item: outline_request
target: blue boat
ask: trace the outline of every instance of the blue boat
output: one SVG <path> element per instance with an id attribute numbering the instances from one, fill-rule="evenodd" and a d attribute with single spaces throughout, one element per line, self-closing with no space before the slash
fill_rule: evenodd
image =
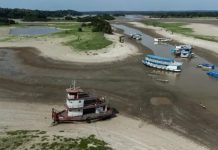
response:
<path id="1" fill-rule="evenodd" d="M 196 66 L 200 68 L 207 70 L 205 69 L 209 70 L 211 69 L 211 70 L 215 69 L 216 66 L 214 64 L 210 64 L 204 63 L 205 64 L 200 64 Z"/>
<path id="2" fill-rule="evenodd" d="M 181 62 L 177 62 L 173 59 L 171 58 L 167 58 L 154 55 L 148 54 L 149 55 L 145 55 L 144 60 L 142 60 L 142 63 L 147 66 L 155 68 L 169 71 L 180 72 L 181 70 L 182 63 Z"/>
<path id="3" fill-rule="evenodd" d="M 218 71 L 208 71 L 207 74 L 208 75 L 213 77 L 218 78 Z"/>

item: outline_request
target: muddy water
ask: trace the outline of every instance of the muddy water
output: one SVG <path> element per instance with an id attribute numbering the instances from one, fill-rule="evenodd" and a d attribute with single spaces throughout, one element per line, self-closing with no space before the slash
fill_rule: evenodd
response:
<path id="1" fill-rule="evenodd" d="M 211 62 L 201 57 L 196 55 L 196 57 L 191 59 L 181 58 L 176 58 L 177 61 L 183 62 L 182 71 L 181 73 L 174 73 L 170 72 L 160 71 L 153 69 L 152 74 L 155 77 L 169 80 L 169 84 L 176 88 L 186 95 L 192 99 L 190 100 L 192 100 L 207 106 L 209 110 L 217 114 L 218 114 L 218 108 L 217 110 L 218 104 L 218 79 L 213 78 L 206 75 L 206 71 L 201 70 L 203 69 L 196 68 L 197 65 L 201 63 L 211 63 Z M 175 46 L 168 43 L 160 44 L 158 44 L 154 43 L 153 37 L 150 36 L 136 29 L 128 27 L 124 25 L 122 25 L 114 24 L 113 26 L 117 28 L 121 29 L 128 35 L 132 33 L 138 33 L 142 35 L 142 41 L 138 41 L 153 51 L 154 54 L 161 56 L 173 58 L 175 57 L 171 54 L 170 49 L 174 48 Z M 166 89 L 168 86 L 165 84 Z"/>

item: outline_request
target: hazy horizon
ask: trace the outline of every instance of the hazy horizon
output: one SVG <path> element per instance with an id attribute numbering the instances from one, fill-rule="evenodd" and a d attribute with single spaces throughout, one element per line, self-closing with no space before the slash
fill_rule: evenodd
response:
<path id="1" fill-rule="evenodd" d="M 176 10 L 181 11 L 202 10 L 218 10 L 218 1 L 216 0 L 185 0 L 181 1 L 161 0 L 134 0 L 136 1 L 130 0 L 112 0 L 108 1 L 98 0 L 78 0 L 61 0 L 63 1 L 57 0 L 0 0 L 0 7 L 5 8 L 21 8 L 30 9 L 51 10 L 64 10 L 69 9 L 79 11 L 178 11 Z"/>

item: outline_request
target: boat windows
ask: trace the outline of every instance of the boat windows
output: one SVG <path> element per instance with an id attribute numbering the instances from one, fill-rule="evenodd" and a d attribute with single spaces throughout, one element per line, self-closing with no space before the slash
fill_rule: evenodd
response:
<path id="1" fill-rule="evenodd" d="M 90 108 L 88 109 L 84 109 L 83 112 L 84 115 L 87 114 L 95 113 L 96 109 L 94 108 Z"/>
<path id="2" fill-rule="evenodd" d="M 177 70 L 181 70 L 181 66 L 177 66 Z"/>
<path id="3" fill-rule="evenodd" d="M 88 97 L 90 96 L 86 93 L 79 93 L 79 97 L 81 98 Z"/>

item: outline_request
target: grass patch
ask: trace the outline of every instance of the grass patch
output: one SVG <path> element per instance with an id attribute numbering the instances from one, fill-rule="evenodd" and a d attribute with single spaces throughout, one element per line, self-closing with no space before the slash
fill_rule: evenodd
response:
<path id="1" fill-rule="evenodd" d="M 167 31 L 171 31 L 173 33 L 179 33 L 184 35 L 193 37 L 195 38 L 209 41 L 218 42 L 218 37 L 213 36 L 209 36 L 203 35 L 195 34 L 191 28 L 188 28 L 184 27 L 185 23 L 169 23 L 156 21 L 150 20 L 146 20 L 148 21 L 143 22 L 147 25 L 158 27 L 161 27 L 167 30 Z"/>
<path id="2" fill-rule="evenodd" d="M 90 32 L 86 32 L 84 33 L 78 34 L 77 33 L 76 38 L 65 43 L 66 45 L 71 46 L 81 51 L 83 51 L 94 50 L 103 48 L 113 43 L 105 38 L 103 33 L 99 32 L 95 32 L 91 33 Z"/>
<path id="3" fill-rule="evenodd" d="M 21 148 L 22 146 L 23 145 L 27 143 L 33 139 L 33 135 L 31 134 L 35 134 L 39 131 L 37 130 L 28 131 L 26 130 L 17 130 L 15 131 L 10 131 L 6 132 L 6 135 L 2 136 L 0 136 L 0 150 L 4 150 L 8 149 L 11 150 L 15 150 Z"/>
<path id="4" fill-rule="evenodd" d="M 56 33 L 52 33 L 44 35 L 23 36 L 14 36 L 10 35 L 0 40 L 0 41 L 4 42 L 5 41 L 12 41 L 17 40 L 15 41 L 21 40 L 39 38 L 45 38 L 49 37 L 52 38 L 59 37 L 64 38 L 66 42 L 62 43 L 68 46 L 72 47 L 80 51 L 96 50 L 99 49 L 103 48 L 113 43 L 105 38 L 103 33 L 101 32 L 92 32 L 92 27 L 84 27 L 82 28 L 82 32 L 79 32 L 78 29 L 80 27 L 80 23 L 72 22 L 61 23 L 57 23 L 47 22 L 49 23 L 31 24 L 21 24 L 17 25 L 17 27 L 19 26 L 26 27 L 34 25 L 41 26 L 56 27 L 63 31 L 61 31 Z"/>
<path id="5" fill-rule="evenodd" d="M 144 24 L 152 26 L 165 28 L 166 30 L 177 33 L 185 34 L 189 34 L 193 32 L 194 31 L 190 28 L 182 27 L 187 24 L 183 23 L 168 23 L 156 21 L 149 20 L 144 22 L 146 23 Z"/>
<path id="6" fill-rule="evenodd" d="M 17 130 L 15 131 L 9 131 L 5 133 L 1 133 L 0 136 L 0 150 L 16 150 L 20 149 L 29 150 L 29 149 L 33 150 L 37 150 L 41 149 L 42 150 L 73 150 L 71 149 L 80 150 L 111 150 L 113 149 L 109 147 L 107 143 L 101 140 L 97 139 L 94 135 L 90 135 L 89 137 L 79 138 L 67 138 L 62 136 L 58 136 L 54 135 L 55 136 L 49 136 L 45 131 L 31 130 L 33 131 L 23 130 Z M 55 140 L 53 139 L 51 138 L 55 138 Z"/>
<path id="7" fill-rule="evenodd" d="M 73 25 L 57 25 L 63 29 L 69 29 L 62 32 L 53 34 L 54 35 L 61 37 L 65 37 L 67 40 L 64 44 L 68 46 L 70 46 L 80 51 L 96 50 L 99 49 L 103 48 L 113 43 L 105 38 L 103 33 L 101 32 L 92 32 L 92 27 L 84 27 L 82 28 L 82 32 L 79 32 L 78 29 L 80 26 L 79 24 L 75 24 Z"/>

